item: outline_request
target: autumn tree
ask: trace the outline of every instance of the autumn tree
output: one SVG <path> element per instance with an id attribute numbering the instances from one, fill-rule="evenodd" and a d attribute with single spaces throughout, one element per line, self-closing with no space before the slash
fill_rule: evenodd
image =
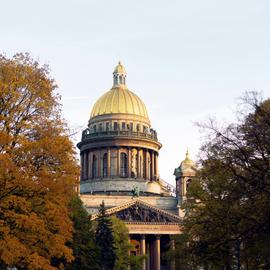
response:
<path id="1" fill-rule="evenodd" d="M 198 173 L 197 180 L 192 183 L 189 189 L 187 201 L 185 205 L 187 212 L 184 222 L 185 232 L 188 236 L 186 250 L 196 258 L 197 264 L 207 269 L 269 269 L 270 265 L 269 255 L 270 251 L 270 184 L 270 99 L 262 101 L 257 93 L 248 93 L 243 100 L 244 109 L 238 116 L 238 122 L 219 129 L 213 121 L 201 127 L 209 131 L 209 138 L 202 148 L 201 168 Z"/>
<path id="2" fill-rule="evenodd" d="M 59 97 L 55 92 L 57 86 L 55 82 L 50 76 L 48 67 L 42 66 L 27 54 L 18 54 L 10 59 L 0 54 L 0 264 L 2 269 L 7 266 L 19 269 L 56 269 L 51 264 L 51 258 L 64 258 L 68 261 L 73 260 L 72 251 L 66 244 L 72 237 L 72 223 L 69 218 L 68 207 L 69 200 L 73 195 L 79 171 L 75 158 L 73 146 L 68 136 L 68 130 L 60 115 Z"/>
<path id="3" fill-rule="evenodd" d="M 103 270 L 109 270 L 113 269 L 115 264 L 116 258 L 114 237 L 113 236 L 112 223 L 109 217 L 107 216 L 104 202 L 104 200 L 100 206 L 97 221 L 96 231 L 95 238 L 95 242 L 97 246 L 99 249 L 99 263 L 102 267 Z"/>

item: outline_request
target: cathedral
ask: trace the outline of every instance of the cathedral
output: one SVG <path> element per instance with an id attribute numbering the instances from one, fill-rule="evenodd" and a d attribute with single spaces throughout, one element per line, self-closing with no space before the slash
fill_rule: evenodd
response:
<path id="1" fill-rule="evenodd" d="M 134 244 L 133 254 L 147 255 L 142 267 L 143 270 L 175 270 L 175 262 L 167 260 L 165 254 L 170 248 L 174 250 L 174 241 L 172 236 L 181 233 L 181 221 L 184 214 L 181 205 L 185 198 L 186 191 L 196 172 L 196 166 L 187 153 L 185 158 L 174 172 L 176 183 L 175 187 L 160 178 L 158 164 L 159 151 L 162 146 L 158 139 L 157 132 L 151 125 L 146 106 L 136 94 L 129 90 L 126 84 L 126 71 L 120 61 L 113 71 L 113 87 L 100 97 L 93 106 L 87 128 L 82 133 L 81 141 L 77 145 L 80 150 L 81 169 L 80 184 L 80 196 L 87 210 L 91 214 L 93 219 L 97 218 L 97 214 L 100 204 L 104 201 L 107 214 L 115 216 L 124 221 L 129 231 L 130 242 Z"/>

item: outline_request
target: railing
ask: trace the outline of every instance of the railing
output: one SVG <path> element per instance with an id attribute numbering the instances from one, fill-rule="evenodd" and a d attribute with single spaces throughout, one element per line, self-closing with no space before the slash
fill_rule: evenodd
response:
<path id="1" fill-rule="evenodd" d="M 120 130 L 114 131 L 106 131 L 92 132 L 91 133 L 89 129 L 87 129 L 82 132 L 82 140 L 85 140 L 95 138 L 102 138 L 118 136 L 127 137 L 144 138 L 153 140 L 158 141 L 157 137 L 156 132 L 150 133 L 137 132 Z"/>
<path id="2" fill-rule="evenodd" d="M 164 180 L 160 179 L 159 178 L 159 182 L 166 191 L 170 193 L 170 195 L 175 196 L 176 196 L 176 190 L 175 186 L 174 186 Z"/>

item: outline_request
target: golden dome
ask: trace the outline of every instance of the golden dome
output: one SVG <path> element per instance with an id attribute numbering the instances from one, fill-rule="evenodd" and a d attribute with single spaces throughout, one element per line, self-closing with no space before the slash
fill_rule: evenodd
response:
<path id="1" fill-rule="evenodd" d="M 184 167 L 194 166 L 195 163 L 190 159 L 189 155 L 189 151 L 187 149 L 186 156 L 185 161 L 184 159 L 181 163 L 181 167 L 185 166 Z"/>
<path id="2" fill-rule="evenodd" d="M 113 114 L 129 114 L 138 116 L 144 118 L 149 123 L 148 113 L 145 105 L 141 99 L 135 94 L 128 89 L 125 84 L 126 82 L 126 71 L 123 65 L 122 65 L 120 61 L 114 70 L 113 75 L 113 85 L 112 89 L 107 92 L 98 99 L 94 105 L 91 114 L 90 119 L 100 115 Z"/>
<path id="3" fill-rule="evenodd" d="M 149 121 L 146 107 L 142 100 L 136 95 L 125 87 L 117 86 L 119 87 L 114 87 L 110 90 L 100 97 L 94 105 L 91 114 L 91 118 L 101 115 L 108 114 L 131 114 L 140 116 L 145 118 Z"/>

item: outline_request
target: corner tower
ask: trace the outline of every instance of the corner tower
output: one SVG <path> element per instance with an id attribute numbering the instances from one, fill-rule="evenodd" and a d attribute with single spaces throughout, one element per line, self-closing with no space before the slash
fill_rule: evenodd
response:
<path id="1" fill-rule="evenodd" d="M 176 168 L 174 172 L 176 183 L 176 195 L 178 202 L 178 209 L 179 213 L 178 213 L 180 217 L 183 217 L 185 213 L 184 212 L 181 208 L 181 206 L 186 199 L 186 196 L 188 188 L 195 176 L 197 171 L 197 168 L 194 162 L 190 159 L 189 153 L 188 149 L 186 153 L 186 158 L 181 162 L 180 166 Z"/>
<path id="2" fill-rule="evenodd" d="M 81 194 L 106 194 L 131 195 L 135 187 L 142 194 L 159 194 L 167 192 L 159 182 L 158 163 L 158 152 L 162 145 L 158 140 L 156 131 L 151 126 L 146 107 L 142 100 L 135 94 L 126 87 L 126 70 L 120 61 L 113 71 L 113 84 L 112 88 L 100 97 L 93 106 L 87 128 L 82 133 L 81 141 L 77 145 L 80 150 L 81 166 L 81 177 L 80 186 Z"/>

